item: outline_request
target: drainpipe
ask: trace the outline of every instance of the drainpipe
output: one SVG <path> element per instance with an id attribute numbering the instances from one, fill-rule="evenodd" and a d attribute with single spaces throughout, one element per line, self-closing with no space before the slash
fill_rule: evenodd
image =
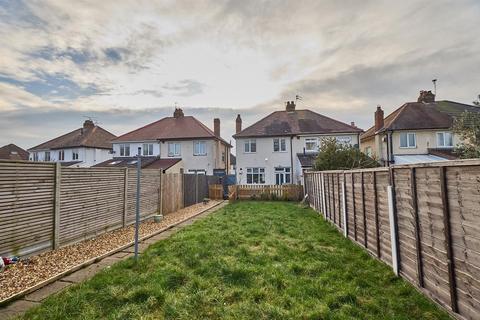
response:
<path id="1" fill-rule="evenodd" d="M 293 141 L 293 136 L 291 136 L 290 139 L 290 148 L 291 164 L 291 183 L 293 184 L 294 175 L 293 160 L 293 147 L 292 149 Z"/>

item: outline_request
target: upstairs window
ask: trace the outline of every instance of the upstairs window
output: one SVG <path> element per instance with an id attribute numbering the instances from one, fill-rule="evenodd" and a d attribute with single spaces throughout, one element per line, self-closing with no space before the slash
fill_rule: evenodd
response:
<path id="1" fill-rule="evenodd" d="M 152 156 L 153 154 L 153 144 L 151 143 L 147 143 L 149 144 L 143 144 L 143 148 L 141 149 L 143 149 L 142 154 L 143 152 L 143 156 Z"/>
<path id="2" fill-rule="evenodd" d="M 177 142 L 172 142 L 168 143 L 168 156 L 171 157 L 176 157 L 181 156 L 181 144 Z"/>
<path id="3" fill-rule="evenodd" d="M 244 152 L 247 153 L 256 153 L 256 140 L 254 139 L 248 139 L 250 140 L 245 140 L 244 145 Z"/>
<path id="4" fill-rule="evenodd" d="M 47 162 L 51 161 L 50 154 L 49 150 L 48 152 L 47 150 L 45 153 L 44 161 L 48 161 Z"/>
<path id="5" fill-rule="evenodd" d="M 282 138 L 274 138 L 273 141 L 273 151 L 276 152 L 285 152 L 286 150 L 286 139 Z"/>
<path id="6" fill-rule="evenodd" d="M 207 154 L 206 149 L 206 142 L 204 141 L 194 141 L 194 153 L 192 153 L 196 156 L 205 155 Z"/>
<path id="7" fill-rule="evenodd" d="M 32 160 L 34 161 L 38 161 L 38 153 L 36 152 L 34 152 L 32 156 Z"/>
<path id="8" fill-rule="evenodd" d="M 58 153 L 58 160 L 60 161 L 64 161 L 65 159 L 65 154 L 64 150 L 59 150 Z"/>
<path id="9" fill-rule="evenodd" d="M 318 150 L 318 139 L 316 138 L 306 138 L 305 141 L 305 151 L 310 152 L 317 152 Z"/>
<path id="10" fill-rule="evenodd" d="M 124 156 L 126 157 L 130 156 L 130 145 L 128 144 L 121 144 L 120 147 L 120 156 Z"/>
<path id="11" fill-rule="evenodd" d="M 453 147 L 453 136 L 451 132 L 437 132 L 437 146 L 439 147 L 443 147 L 448 148 Z"/>
<path id="12" fill-rule="evenodd" d="M 72 150 L 72 160 L 78 160 L 79 158 L 79 154 L 78 150 L 74 149 L 76 150 Z"/>
<path id="13" fill-rule="evenodd" d="M 401 133 L 400 134 L 400 148 L 416 148 L 416 135 L 415 133 L 407 132 L 403 132 Z"/>

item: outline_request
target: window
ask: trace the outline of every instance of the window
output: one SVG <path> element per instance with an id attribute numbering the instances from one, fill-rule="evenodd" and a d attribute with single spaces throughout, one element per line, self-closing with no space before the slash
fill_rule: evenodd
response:
<path id="1" fill-rule="evenodd" d="M 168 145 L 168 156 L 171 157 L 180 156 L 181 154 L 181 144 L 177 142 L 169 142 Z"/>
<path id="2" fill-rule="evenodd" d="M 291 182 L 291 168 L 289 167 L 276 167 L 275 170 L 275 182 L 277 185 L 290 184 Z"/>
<path id="3" fill-rule="evenodd" d="M 225 162 L 225 152 L 222 152 L 222 162 Z"/>
<path id="4" fill-rule="evenodd" d="M 120 156 L 130 156 L 130 145 L 128 144 L 121 144 L 120 147 Z"/>
<path id="5" fill-rule="evenodd" d="M 247 184 L 265 184 L 265 168 L 247 168 Z"/>
<path id="6" fill-rule="evenodd" d="M 416 148 L 416 134 L 414 133 L 407 132 L 403 132 L 401 133 L 400 134 L 400 148 Z"/>
<path id="7" fill-rule="evenodd" d="M 206 170 L 202 169 L 189 169 L 188 172 L 193 174 L 202 175 L 206 175 Z"/>
<path id="8" fill-rule="evenodd" d="M 206 142 L 204 141 L 194 141 L 194 152 L 193 154 L 197 156 L 200 155 L 205 155 L 207 154 L 206 149 Z"/>
<path id="9" fill-rule="evenodd" d="M 79 154 L 78 150 L 72 150 L 72 160 L 78 160 L 79 158 Z"/>
<path id="10" fill-rule="evenodd" d="M 248 139 L 250 140 L 245 140 L 244 148 L 244 152 L 247 153 L 256 153 L 256 140 L 254 139 Z"/>
<path id="11" fill-rule="evenodd" d="M 64 150 L 59 150 L 58 153 L 58 160 L 61 161 L 65 160 L 65 154 Z"/>
<path id="12" fill-rule="evenodd" d="M 305 151 L 314 151 L 314 152 L 318 151 L 318 139 L 316 138 L 306 138 L 305 141 Z"/>
<path id="13" fill-rule="evenodd" d="M 453 147 L 453 136 L 451 132 L 437 132 L 437 146 L 440 147 Z"/>
<path id="14" fill-rule="evenodd" d="M 47 151 L 46 150 L 45 155 L 44 161 L 51 161 L 50 158 L 50 153 L 51 152 Z"/>
<path id="15" fill-rule="evenodd" d="M 153 144 L 149 143 L 145 143 L 147 144 L 143 144 L 143 156 L 152 156 L 153 154 Z"/>
<path id="16" fill-rule="evenodd" d="M 285 152 L 286 150 L 286 140 L 283 138 L 274 138 L 273 141 L 273 148 L 274 152 Z"/>
<path id="17" fill-rule="evenodd" d="M 346 145 L 350 145 L 352 141 L 352 137 L 350 136 L 340 136 L 336 137 L 336 139 L 337 143 Z"/>
<path id="18" fill-rule="evenodd" d="M 32 160 L 34 161 L 38 161 L 38 153 L 36 152 L 34 152 L 32 156 Z"/>

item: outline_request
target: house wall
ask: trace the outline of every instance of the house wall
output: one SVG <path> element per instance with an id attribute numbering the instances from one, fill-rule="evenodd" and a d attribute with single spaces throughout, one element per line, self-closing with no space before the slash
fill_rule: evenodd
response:
<path id="1" fill-rule="evenodd" d="M 45 161 L 45 153 L 50 151 L 50 162 L 62 162 L 81 161 L 80 163 L 73 165 L 76 167 L 89 167 L 107 160 L 112 159 L 112 155 L 109 150 L 105 149 L 91 148 L 86 148 L 82 147 L 80 148 L 69 148 L 58 150 L 47 150 L 35 151 L 29 152 L 29 160 L 33 162 L 33 154 L 36 153 L 38 154 L 38 161 Z M 79 156 L 78 160 L 73 160 L 73 152 L 74 150 L 78 151 Z M 63 150 L 64 152 L 64 160 L 59 160 L 59 153 Z"/>
<path id="2" fill-rule="evenodd" d="M 213 175 L 213 169 L 225 169 L 225 163 L 221 158 L 222 154 L 225 150 L 224 144 L 212 139 L 196 140 L 176 140 L 157 142 L 159 141 L 131 142 L 113 143 L 113 149 L 115 153 L 115 157 L 120 157 L 120 144 L 130 144 L 130 156 L 135 156 L 139 147 L 143 148 L 143 143 L 153 143 L 153 156 L 159 156 L 163 159 L 174 158 L 181 158 L 185 172 L 186 174 L 190 170 L 205 170 L 208 175 Z M 206 141 L 206 155 L 194 155 L 194 141 Z M 168 143 L 180 143 L 180 156 L 172 157 L 168 157 Z M 228 156 L 228 150 L 226 156 Z"/>
<path id="3" fill-rule="evenodd" d="M 438 147 L 436 133 L 439 132 L 444 132 L 449 130 L 406 130 L 404 131 L 395 131 L 392 133 L 393 145 L 393 151 L 394 155 L 424 154 L 428 154 L 428 148 L 443 148 L 439 146 Z M 401 132 L 416 132 L 416 148 L 400 148 L 400 136 Z M 454 146 L 460 143 L 458 136 L 454 134 L 453 137 L 453 142 Z"/>
<path id="4" fill-rule="evenodd" d="M 237 147 L 236 152 L 237 162 L 236 169 L 237 180 L 238 184 L 246 184 L 246 168 L 254 167 L 265 168 L 265 184 L 275 184 L 275 167 L 292 167 L 292 159 L 293 161 L 292 183 L 301 183 L 303 175 L 300 164 L 297 157 L 297 153 L 304 153 L 305 141 L 308 138 L 317 138 L 320 146 L 322 140 L 334 138 L 349 139 L 352 145 L 358 144 L 358 134 L 352 134 L 324 135 L 319 134 L 315 135 L 308 135 L 296 136 L 292 138 L 288 136 L 278 137 L 255 138 L 257 146 L 257 153 L 245 153 L 244 148 L 245 141 L 250 139 L 243 138 L 236 140 Z M 286 152 L 273 152 L 273 140 L 276 138 L 282 138 L 286 139 Z M 290 151 L 292 145 L 292 154 Z"/>

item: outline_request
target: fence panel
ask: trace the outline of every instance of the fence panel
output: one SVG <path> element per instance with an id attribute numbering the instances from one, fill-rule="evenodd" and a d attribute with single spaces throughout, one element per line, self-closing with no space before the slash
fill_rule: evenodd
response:
<path id="1" fill-rule="evenodd" d="M 460 315 L 467 319 L 479 319 L 480 309 L 480 212 L 480 160 L 466 160 L 451 162 L 428 164 L 393 166 L 390 170 L 383 168 L 346 171 L 339 175 L 339 171 L 309 172 L 305 174 L 306 189 L 315 209 L 325 211 L 327 219 L 340 228 L 343 222 L 342 215 L 346 214 L 348 225 L 347 235 L 352 240 L 365 247 L 372 254 L 392 267 L 392 247 L 390 230 L 394 230 L 398 236 L 393 238 L 397 244 L 399 274 L 418 287 L 429 296 L 439 302 L 454 315 Z M 322 183 L 314 178 L 322 174 L 325 179 L 325 206 L 316 206 L 316 200 Z M 391 223 L 389 215 L 389 202 L 387 188 L 392 185 L 392 200 L 393 214 Z M 339 205 L 342 194 L 338 189 L 345 179 L 345 209 Z"/>
<path id="2" fill-rule="evenodd" d="M 0 225 L 1 229 L 0 236 L 0 255 L 24 255 L 48 249 L 52 247 L 54 212 L 55 168 L 53 164 L 44 164 L 21 162 L 12 162 L 0 161 Z"/>

